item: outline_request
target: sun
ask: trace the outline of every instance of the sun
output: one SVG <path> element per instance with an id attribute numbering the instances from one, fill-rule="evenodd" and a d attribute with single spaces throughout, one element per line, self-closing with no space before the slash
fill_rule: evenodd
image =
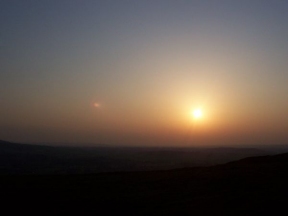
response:
<path id="1" fill-rule="evenodd" d="M 192 114 L 195 120 L 196 119 L 201 119 L 203 115 L 202 111 L 199 107 L 198 109 L 193 110 Z"/>

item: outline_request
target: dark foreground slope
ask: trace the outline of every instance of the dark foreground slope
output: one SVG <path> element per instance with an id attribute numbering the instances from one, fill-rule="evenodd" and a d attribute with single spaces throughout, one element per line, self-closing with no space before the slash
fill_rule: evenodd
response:
<path id="1" fill-rule="evenodd" d="M 42 176 L 1 176 L 1 190 L 2 208 L 8 209 L 10 214 L 15 213 L 23 215 L 286 215 L 287 211 L 288 191 L 288 153 L 279 155 L 248 158 L 227 164 L 203 168 L 190 168 L 165 171 L 131 172 L 107 173 L 88 175 Z"/>

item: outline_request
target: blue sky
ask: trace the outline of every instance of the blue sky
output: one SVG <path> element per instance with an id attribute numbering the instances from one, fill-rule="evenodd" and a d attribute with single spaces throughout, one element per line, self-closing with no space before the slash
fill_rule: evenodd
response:
<path id="1" fill-rule="evenodd" d="M 284 1 L 174 1 L 170 0 L 142 1 L 109 1 L 0 1 L 0 8 L 0 62 L 1 66 L 0 79 L 0 135 L 2 139 L 27 142 L 88 143 L 140 145 L 196 145 L 240 144 L 247 145 L 253 143 L 267 144 L 287 142 L 286 130 L 288 126 L 287 109 L 288 75 L 287 71 L 288 39 L 288 3 Z M 197 127 L 188 114 L 196 107 L 202 107 L 205 118 Z M 183 143 L 183 135 L 190 134 Z M 101 106 L 95 107 L 95 102 Z"/>

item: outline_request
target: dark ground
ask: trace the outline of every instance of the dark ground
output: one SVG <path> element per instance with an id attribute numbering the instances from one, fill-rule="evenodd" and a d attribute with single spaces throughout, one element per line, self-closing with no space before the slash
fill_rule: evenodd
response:
<path id="1" fill-rule="evenodd" d="M 125 172 L 79 175 L 6 175 L 0 177 L 1 197 L 1 212 L 10 211 L 4 215 L 15 213 L 19 215 L 287 215 L 288 191 L 288 153 L 274 156 L 264 156 L 249 158 L 221 165 L 207 167 L 178 169 L 166 171 Z"/>

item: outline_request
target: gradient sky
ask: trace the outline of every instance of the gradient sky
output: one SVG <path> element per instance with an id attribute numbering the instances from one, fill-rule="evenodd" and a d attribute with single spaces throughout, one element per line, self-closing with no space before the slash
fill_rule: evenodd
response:
<path id="1" fill-rule="evenodd" d="M 122 145 L 167 146 L 230 145 L 275 144 L 284 144 L 288 143 L 288 7 L 288 1 L 280 0 L 198 0 L 150 0 L 134 1 L 130 0 L 76 1 L 5 0 L 0 2 L 0 139 L 20 142 L 41 143 Z M 191 111 L 199 106 L 203 112 L 203 118 L 196 121 L 191 117 Z"/>

